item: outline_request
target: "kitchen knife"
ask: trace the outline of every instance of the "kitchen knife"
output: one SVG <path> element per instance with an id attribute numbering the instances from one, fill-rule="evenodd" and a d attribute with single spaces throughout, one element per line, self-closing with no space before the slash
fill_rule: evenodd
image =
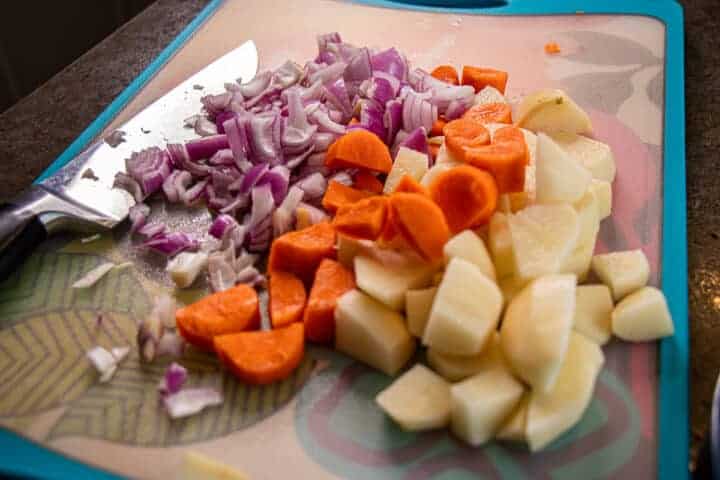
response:
<path id="1" fill-rule="evenodd" d="M 127 217 L 129 209 L 136 201 L 124 190 L 112 188 L 116 173 L 125 171 L 125 160 L 133 152 L 152 146 L 163 145 L 169 141 L 178 142 L 189 140 L 197 135 L 193 130 L 184 127 L 183 120 L 201 110 L 200 98 L 209 93 L 221 93 L 225 82 L 237 79 L 247 82 L 255 76 L 258 66 L 258 54 L 254 42 L 248 41 L 205 67 L 162 96 L 121 126 L 125 141 L 114 147 L 101 138 L 55 173 L 24 191 L 8 203 L 0 206 L 0 280 L 4 279 L 50 234 L 65 230 L 88 231 L 112 228 Z"/>

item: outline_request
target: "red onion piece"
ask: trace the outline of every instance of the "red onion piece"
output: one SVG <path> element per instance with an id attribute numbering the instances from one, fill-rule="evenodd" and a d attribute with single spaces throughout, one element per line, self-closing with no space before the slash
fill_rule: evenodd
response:
<path id="1" fill-rule="evenodd" d="M 137 203 L 129 209 L 128 217 L 131 223 L 130 232 L 135 233 L 139 229 L 145 225 L 148 217 L 150 213 L 150 207 L 144 203 Z"/>
<path id="2" fill-rule="evenodd" d="M 309 75 L 308 79 L 311 84 L 319 80 L 324 84 L 327 84 L 335 81 L 342 77 L 347 65 L 345 62 L 336 62 Z"/>
<path id="3" fill-rule="evenodd" d="M 272 77 L 272 73 L 269 71 L 264 71 L 259 73 L 249 82 L 240 85 L 238 89 L 241 94 L 246 98 L 252 98 L 258 96 L 267 88 L 271 81 Z"/>
<path id="4" fill-rule="evenodd" d="M 158 387 L 158 391 L 164 396 L 165 395 L 174 394 L 180 391 L 187 378 L 187 369 L 175 362 L 172 362 L 166 369 L 163 379 Z"/>
<path id="5" fill-rule="evenodd" d="M 138 182 L 127 174 L 123 172 L 118 172 L 115 176 L 113 186 L 113 188 L 118 188 L 122 189 L 126 191 L 131 195 L 132 195 L 136 202 L 141 202 L 145 199 L 146 195 L 143 193 L 142 188 Z"/>
<path id="6" fill-rule="evenodd" d="M 253 188 L 251 194 L 251 201 L 252 207 L 249 220 L 246 225 L 247 229 L 250 231 L 251 237 L 253 231 L 258 224 L 270 218 L 271 214 L 275 207 L 274 199 L 270 185 L 260 185 Z"/>
<path id="7" fill-rule="evenodd" d="M 254 225 L 250 230 L 249 235 L 248 250 L 252 252 L 263 252 L 268 248 L 272 239 L 272 210 L 268 215 Z"/>
<path id="8" fill-rule="evenodd" d="M 139 183 L 145 195 L 149 195 L 161 188 L 163 182 L 170 174 L 172 170 L 172 163 L 168 152 L 157 147 L 151 147 L 141 151 L 132 153 L 130 157 L 125 160 L 127 173 Z"/>
<path id="9" fill-rule="evenodd" d="M 303 152 L 294 156 L 290 157 L 286 157 L 286 162 L 285 166 L 289 169 L 293 170 L 294 169 L 305 161 L 316 149 L 315 145 L 311 145 Z M 319 135 L 327 135 L 325 134 L 315 134 L 316 142 Z"/>
<path id="10" fill-rule="evenodd" d="M 162 188 L 167 200 L 172 203 L 180 202 L 182 196 L 184 196 L 187 188 L 192 183 L 192 175 L 190 172 L 182 170 L 174 170 L 171 174 L 163 183 Z"/>
<path id="11" fill-rule="evenodd" d="M 427 133 L 423 126 L 418 128 L 409 133 L 399 144 L 400 147 L 406 147 L 417 151 L 421 153 L 427 154 L 428 152 Z"/>
<path id="12" fill-rule="evenodd" d="M 214 237 L 221 240 L 225 237 L 227 232 L 232 228 L 238 226 L 237 220 L 231 216 L 226 214 L 222 214 L 217 216 L 211 225 L 209 229 L 208 233 Z"/>
<path id="13" fill-rule="evenodd" d="M 274 167 L 262 176 L 258 184 L 259 185 L 269 184 L 271 189 L 275 204 L 277 205 L 281 203 L 287 194 L 289 185 L 290 172 L 288 168 L 281 165 L 280 165 Z"/>
<path id="14" fill-rule="evenodd" d="M 273 213 L 273 237 L 277 237 L 291 230 L 294 219 L 294 213 L 297 206 L 302 200 L 305 191 L 293 185 L 289 190 L 283 201 Z"/>
<path id="15" fill-rule="evenodd" d="M 280 136 L 281 123 L 279 114 L 270 114 L 262 116 L 258 115 L 251 118 L 250 123 L 250 142 L 252 154 L 250 159 L 254 163 L 268 163 L 271 165 L 276 165 L 282 161 L 282 150 Z"/>
<path id="16" fill-rule="evenodd" d="M 190 160 L 194 161 L 202 159 L 207 159 L 213 156 L 217 151 L 230 148 L 229 147 L 227 136 L 219 133 L 218 135 L 208 136 L 198 139 L 192 140 L 186 143 L 186 149 Z"/>
<path id="17" fill-rule="evenodd" d="M 339 79 L 332 83 L 328 83 L 324 85 L 324 96 L 327 102 L 331 104 L 335 109 L 343 115 L 335 121 L 339 123 L 346 123 L 352 115 L 352 106 L 343 79 Z"/>
<path id="18" fill-rule="evenodd" d="M 273 82 L 282 88 L 285 89 L 298 82 L 303 72 L 302 68 L 290 59 L 273 72 Z"/>
<path id="19" fill-rule="evenodd" d="M 375 54 L 371 56 L 371 64 L 374 72 L 378 71 L 382 71 L 394 76 L 400 80 L 406 80 L 408 73 L 408 68 L 407 63 L 403 56 L 393 47 L 384 51 Z"/>
<path id="20" fill-rule="evenodd" d="M 267 164 L 259 164 L 254 166 L 249 170 L 246 173 L 240 185 L 239 192 L 242 194 L 247 194 L 259 181 L 268 171 L 269 169 Z"/>
<path id="21" fill-rule="evenodd" d="M 318 126 L 319 131 L 322 132 L 332 133 L 338 135 L 343 135 L 346 131 L 345 126 L 331 120 L 327 112 L 320 109 L 315 109 L 309 116 L 310 121 Z"/>
<path id="22" fill-rule="evenodd" d="M 201 102 L 210 117 L 214 118 L 221 112 L 227 109 L 233 96 L 232 92 L 226 92 L 216 95 L 209 95 L 201 97 Z"/>
<path id="23" fill-rule="evenodd" d="M 200 181 L 184 192 L 180 192 L 180 198 L 183 203 L 187 206 L 193 206 L 197 204 L 203 197 L 205 193 L 205 190 L 209 182 L 205 179 Z"/>
<path id="24" fill-rule="evenodd" d="M 304 197 L 309 201 L 315 200 L 319 198 L 324 194 L 327 187 L 327 182 L 324 176 L 320 173 L 314 173 L 298 181 L 295 186 L 303 190 L 305 194 Z"/>
<path id="25" fill-rule="evenodd" d="M 199 242 L 186 234 L 178 232 L 167 234 L 162 234 L 155 237 L 142 244 L 142 247 L 149 248 L 159 253 L 169 256 L 173 256 L 182 251 L 187 250 L 193 251 L 199 249 Z"/>
<path id="26" fill-rule="evenodd" d="M 348 64 L 343 74 L 343 76 L 348 94 L 351 98 L 355 96 L 361 83 L 365 80 L 370 78 L 373 73 L 370 58 L 370 51 L 366 48 L 361 48 L 354 54 L 352 58 L 348 60 Z"/>
<path id="27" fill-rule="evenodd" d="M 314 151 L 319 152 L 323 152 L 327 150 L 330 146 L 338 137 L 337 135 L 330 133 L 323 132 L 319 132 L 314 134 Z"/>
<path id="28" fill-rule="evenodd" d="M 138 229 L 137 233 L 147 239 L 151 239 L 155 237 L 164 233 L 167 227 L 162 223 L 158 222 L 146 223 L 143 227 Z"/>
<path id="29" fill-rule="evenodd" d="M 208 161 L 209 164 L 215 166 L 226 166 L 235 165 L 234 157 L 231 149 L 221 149 L 216 152 Z"/>
<path id="30" fill-rule="evenodd" d="M 399 100 L 392 100 L 387 102 L 385 111 L 383 117 L 383 124 L 387 131 L 387 135 L 385 140 L 387 145 L 393 145 L 397 133 L 402 127 L 402 121 L 403 103 Z"/>

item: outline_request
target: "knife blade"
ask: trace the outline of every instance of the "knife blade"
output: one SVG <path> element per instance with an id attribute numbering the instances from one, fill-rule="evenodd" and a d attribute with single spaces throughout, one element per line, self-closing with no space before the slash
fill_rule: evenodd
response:
<path id="1" fill-rule="evenodd" d="M 254 42 L 248 41 L 216 60 L 185 80 L 119 127 L 125 133 L 124 142 L 113 147 L 100 138 L 59 170 L 38 184 L 32 186 L 7 204 L 0 206 L 0 280 L 4 279 L 47 235 L 61 230 L 76 229 L 85 231 L 101 228 L 112 228 L 127 217 L 129 209 L 136 202 L 126 191 L 112 188 L 116 173 L 125 171 L 125 160 L 133 152 L 152 146 L 161 146 L 169 142 L 182 142 L 196 137 L 196 132 L 183 126 L 183 120 L 201 111 L 200 98 L 209 93 L 221 93 L 225 82 L 237 79 L 247 82 L 255 76 L 258 66 L 258 54 Z"/>

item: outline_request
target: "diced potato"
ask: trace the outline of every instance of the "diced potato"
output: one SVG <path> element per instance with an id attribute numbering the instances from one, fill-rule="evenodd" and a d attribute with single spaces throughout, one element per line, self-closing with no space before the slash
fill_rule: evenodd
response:
<path id="1" fill-rule="evenodd" d="M 486 86 L 476 94 L 473 100 L 473 105 L 482 105 L 492 103 L 508 103 L 506 98 L 500 91 L 495 88 L 491 86 Z"/>
<path id="2" fill-rule="evenodd" d="M 566 261 L 562 268 L 562 272 L 575 274 L 580 282 L 584 281 L 589 271 L 594 251 L 600 223 L 596 198 L 592 192 L 587 191 L 580 200 L 573 205 L 578 214 L 580 232 L 576 247 Z"/>
<path id="3" fill-rule="evenodd" d="M 525 434 L 528 407 L 530 396 L 529 394 L 524 394 L 512 414 L 505 421 L 495 436 L 497 439 L 515 442 L 522 442 L 526 441 Z"/>
<path id="4" fill-rule="evenodd" d="M 170 274 L 171 278 L 177 287 L 182 288 L 188 287 L 193 284 L 198 275 L 207 267 L 209 255 L 204 252 L 182 252 L 168 262 L 166 269 Z"/>
<path id="5" fill-rule="evenodd" d="M 580 232 L 579 218 L 576 212 L 571 206 L 564 204 L 555 204 L 551 205 L 533 205 L 513 215 L 508 216 L 508 221 L 515 263 L 514 271 L 520 280 L 528 280 L 549 274 L 560 272 L 567 259 L 576 247 Z"/>
<path id="6" fill-rule="evenodd" d="M 383 192 L 389 194 L 393 192 L 404 175 L 409 175 L 419 182 L 428 170 L 428 155 L 405 147 L 400 147 L 396 156 L 391 170 L 386 179 Z"/>
<path id="7" fill-rule="evenodd" d="M 524 386 L 506 368 L 493 368 L 482 372 L 453 385 L 451 389 L 451 428 L 453 433 L 469 444 L 475 446 L 481 445 L 493 437 L 504 421 L 513 410 L 524 393 Z"/>
<path id="8" fill-rule="evenodd" d="M 360 255 L 354 258 L 354 269 L 358 288 L 392 309 L 401 311 L 405 304 L 405 294 L 408 290 L 429 287 L 436 269 L 428 264 L 420 263 L 414 265 L 390 267 L 374 259 Z"/>
<path id="9" fill-rule="evenodd" d="M 509 275 L 498 280 L 498 285 L 503 295 L 505 306 L 530 282 L 527 280 L 520 279 L 513 275 Z"/>
<path id="10" fill-rule="evenodd" d="M 592 259 L 592 270 L 601 281 L 610 288 L 615 302 L 646 285 L 649 278 L 650 268 L 647 258 L 642 250 L 636 249 L 637 250 L 622 251 L 605 254 L 595 255 Z"/>
<path id="11" fill-rule="evenodd" d="M 612 185 L 608 182 L 593 179 L 589 187 L 589 189 L 595 196 L 597 200 L 598 210 L 600 221 L 610 216 L 612 209 Z"/>
<path id="12" fill-rule="evenodd" d="M 674 327 L 664 294 L 656 288 L 647 286 L 642 288 L 627 296 L 617 304 L 612 313 L 612 332 L 621 339 L 638 342 L 654 340 L 673 335 Z"/>
<path id="13" fill-rule="evenodd" d="M 442 162 L 438 162 L 436 158 L 436 164 L 431 168 L 427 172 L 422 178 L 420 182 L 424 187 L 429 187 L 431 184 L 439 174 L 455 167 L 455 166 L 462 165 L 462 163 L 455 162 L 450 160 Z M 438 160 L 440 157 L 440 153 L 438 153 Z M 440 148 L 441 152 L 444 147 L 443 147 Z"/>
<path id="14" fill-rule="evenodd" d="M 440 271 L 440 272 L 435 273 L 432 280 L 432 286 L 436 286 L 435 287 L 439 286 L 442 281 L 444 275 L 444 271 Z"/>
<path id="15" fill-rule="evenodd" d="M 419 338 L 423 337 L 425 329 L 430 313 L 435 295 L 437 291 L 437 287 L 431 287 L 426 289 L 410 290 L 406 291 L 406 304 L 405 309 L 408 328 L 411 334 Z"/>
<path id="16" fill-rule="evenodd" d="M 576 287 L 576 304 L 573 325 L 574 329 L 600 345 L 604 345 L 609 340 L 611 333 L 611 321 L 613 309 L 613 301 L 609 288 L 604 285 L 584 285 Z"/>
<path id="17" fill-rule="evenodd" d="M 335 349 L 367 364 L 391 376 L 395 375 L 411 358 L 415 350 L 415 341 L 408 331 L 402 316 L 365 294 L 357 290 L 351 290 L 339 298 L 335 311 Z"/>
<path id="18" fill-rule="evenodd" d="M 517 125 L 535 132 L 556 132 L 560 131 L 581 134 L 592 132 L 592 125 L 589 117 L 564 91 L 553 89 L 544 89 L 528 95 L 523 99 L 518 107 L 515 119 Z"/>
<path id="19" fill-rule="evenodd" d="M 474 375 L 484 370 L 495 368 L 505 368 L 505 362 L 501 351 L 499 335 L 497 332 L 493 332 L 488 339 L 487 343 L 479 354 L 471 356 L 463 356 L 448 354 L 436 351 L 432 348 L 429 348 L 426 353 L 427 360 L 432 368 L 450 382 L 455 382 Z"/>
<path id="20" fill-rule="evenodd" d="M 449 151 L 444 143 L 443 143 L 438 150 L 438 152 L 435 161 L 435 165 L 446 165 L 455 166 L 463 164 L 461 160 L 457 158 Z"/>
<path id="21" fill-rule="evenodd" d="M 616 172 L 614 157 L 610 148 L 608 145 L 590 138 L 572 133 L 560 132 L 552 133 L 553 140 L 566 152 L 592 173 L 592 178 L 613 183 Z"/>
<path id="22" fill-rule="evenodd" d="M 184 480 L 248 480 L 249 477 L 229 466 L 198 452 L 190 451 L 184 454 L 183 466 L 181 478 Z"/>
<path id="23" fill-rule="evenodd" d="M 461 258 L 468 261 L 478 267 L 480 271 L 494 281 L 496 277 L 495 268 L 483 241 L 472 230 L 464 230 L 453 237 L 444 245 L 444 252 L 445 262 L 449 263 L 452 258 Z"/>
<path id="24" fill-rule="evenodd" d="M 500 331 L 501 343 L 503 354 L 514 373 L 535 389 L 547 391 L 552 388 L 555 383 L 566 352 L 575 308 L 575 276 L 566 274 L 544 276 L 532 282 L 513 298 L 506 310 Z"/>
<path id="25" fill-rule="evenodd" d="M 475 355 L 480 352 L 488 337 L 497 326 L 502 306 L 502 295 L 496 284 L 485 275 L 473 264 L 460 258 L 453 258 L 448 265 L 445 274 L 436 294 L 423 338 L 424 344 L 441 352 L 459 355 Z"/>
<path id="26" fill-rule="evenodd" d="M 508 216 L 499 212 L 495 212 L 491 218 L 488 229 L 488 244 L 496 271 L 497 278 L 501 278 L 513 274 L 515 270 L 515 261 L 513 251 L 512 240 L 508 223 Z"/>
<path id="27" fill-rule="evenodd" d="M 540 132 L 537 139 L 537 161 L 535 174 L 536 190 L 536 199 L 538 203 L 572 203 L 578 201 L 586 191 L 592 179 L 591 173 L 567 153 L 546 134 Z"/>
<path id="28" fill-rule="evenodd" d="M 592 398 L 595 383 L 604 361 L 604 356 L 599 346 L 578 333 L 573 332 L 570 337 L 566 356 L 554 387 L 550 391 L 544 392 L 535 389 L 531 394 L 527 415 L 525 435 L 531 451 L 536 451 L 543 448 L 577 423 L 581 418 Z"/>
<path id="29" fill-rule="evenodd" d="M 417 364 L 395 380 L 392 384 L 377 395 L 376 401 L 380 408 L 405 430 L 410 431 L 421 431 L 444 427 L 450 422 L 450 384 L 434 372 L 421 364 Z"/>

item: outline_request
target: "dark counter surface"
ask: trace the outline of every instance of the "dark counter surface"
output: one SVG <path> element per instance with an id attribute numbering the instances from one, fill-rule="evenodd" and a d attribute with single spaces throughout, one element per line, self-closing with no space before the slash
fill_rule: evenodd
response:
<path id="1" fill-rule="evenodd" d="M 34 92 L 0 115 L 0 201 L 6 200 L 26 186 L 44 170 L 160 52 L 199 12 L 210 0 L 159 0 Z M 705 431 L 709 416 L 713 389 L 720 365 L 720 356 L 714 349 L 720 346 L 720 217 L 720 180 L 714 169 L 720 154 L 720 94 L 720 51 L 720 36 L 709 34 L 720 29 L 720 18 L 717 14 L 717 0 L 686 0 L 685 5 L 686 26 L 688 238 L 689 254 L 689 287 L 691 342 L 691 427 L 694 451 Z"/>

